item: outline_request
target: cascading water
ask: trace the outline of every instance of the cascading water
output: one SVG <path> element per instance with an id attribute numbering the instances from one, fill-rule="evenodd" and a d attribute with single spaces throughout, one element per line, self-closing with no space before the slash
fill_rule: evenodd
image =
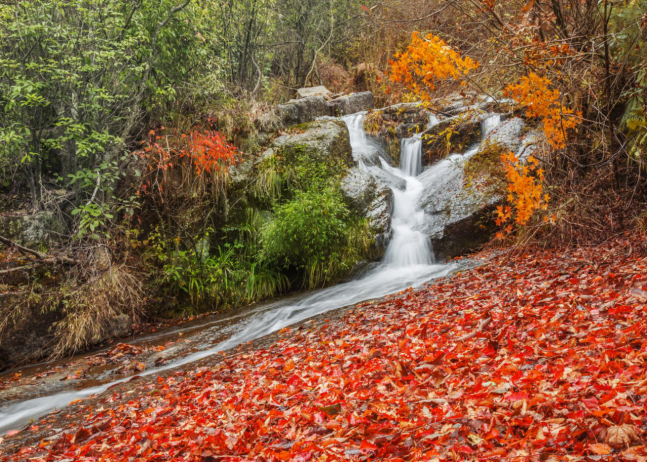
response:
<path id="1" fill-rule="evenodd" d="M 349 129 L 353 155 L 366 172 L 381 168 L 405 180 L 405 190 L 394 189 L 394 204 L 392 218 L 393 235 L 386 252 L 384 260 L 379 266 L 359 279 L 291 299 L 283 305 L 275 303 L 259 309 L 255 315 L 245 322 L 240 324 L 230 338 L 211 348 L 199 351 L 159 367 L 141 372 L 138 376 L 146 376 L 177 368 L 266 335 L 324 312 L 357 303 L 368 299 L 377 298 L 420 285 L 429 280 L 447 275 L 453 268 L 449 265 L 433 265 L 433 256 L 428 238 L 420 230 L 424 221 L 424 214 L 417 205 L 424 186 L 415 176 L 421 172 L 421 143 L 407 143 L 404 155 L 407 160 L 402 169 L 391 167 L 379 153 L 379 144 L 363 132 L 363 113 L 343 118 Z M 58 394 L 18 402 L 0 409 L 0 433 L 23 426 L 30 421 L 58 408 L 67 406 L 71 401 L 102 393 L 115 384 L 128 381 L 131 377 L 90 388 L 66 391 Z M 364 159 L 374 164 L 369 170 L 365 167 Z M 430 125 L 438 121 L 430 118 Z"/>
<path id="2" fill-rule="evenodd" d="M 413 137 L 401 140 L 401 165 L 400 170 L 404 175 L 412 177 L 419 175 L 422 170 L 421 154 L 422 140 L 420 135 L 414 135 Z"/>
<path id="3" fill-rule="evenodd" d="M 421 230 L 425 220 L 424 212 L 418 207 L 418 201 L 424 189 L 423 184 L 415 178 L 422 172 L 421 154 L 422 150 L 422 141 L 419 135 L 401 141 L 401 169 L 393 168 L 383 161 L 383 168 L 405 180 L 405 190 L 393 189 L 394 200 L 392 219 L 392 225 L 393 235 L 385 254 L 384 264 L 406 267 L 432 264 L 434 259 L 429 239 Z"/>
<path id="4" fill-rule="evenodd" d="M 483 120 L 482 124 L 482 128 L 481 130 L 484 137 L 488 135 L 492 130 L 501 124 L 501 117 L 499 114 L 495 114 L 488 117 Z"/>

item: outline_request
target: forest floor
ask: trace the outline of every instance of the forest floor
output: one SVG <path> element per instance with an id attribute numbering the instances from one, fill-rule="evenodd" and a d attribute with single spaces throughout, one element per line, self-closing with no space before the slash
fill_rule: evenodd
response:
<path id="1" fill-rule="evenodd" d="M 629 236 L 602 245 L 561 251 L 547 250 L 508 251 L 491 256 L 483 266 L 440 280 L 428 286 L 331 313 L 185 369 L 156 378 L 142 378 L 116 386 L 100 396 L 79 402 L 20 431 L 10 431 L 0 443 L 0 458 L 6 460 L 268 460 L 636 460 L 647 458 L 647 337 L 647 237 Z"/>

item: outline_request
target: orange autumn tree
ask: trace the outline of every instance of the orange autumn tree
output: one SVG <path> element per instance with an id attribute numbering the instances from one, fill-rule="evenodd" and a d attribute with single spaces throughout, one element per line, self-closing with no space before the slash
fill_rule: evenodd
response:
<path id="1" fill-rule="evenodd" d="M 465 85 L 464 78 L 468 73 L 478 67 L 478 63 L 468 57 L 463 58 L 442 39 L 429 33 L 424 39 L 419 32 L 414 32 L 410 43 L 405 52 L 395 54 L 395 59 L 390 61 L 390 68 L 389 78 L 391 82 L 402 85 L 425 101 L 429 101 L 431 97 L 429 91 L 435 89 L 438 81 L 450 79 L 461 80 L 461 84 Z"/>
<path id="2" fill-rule="evenodd" d="M 543 185 L 544 171 L 539 166 L 539 160 L 532 156 L 528 157 L 527 162 L 517 160 L 515 153 L 507 152 L 501 155 L 507 182 L 507 198 L 508 205 L 497 207 L 495 223 L 499 226 L 504 227 L 502 232 L 497 233 L 496 238 L 503 239 L 506 234 L 511 234 L 515 226 L 525 226 L 536 211 L 547 209 L 550 198 L 548 194 L 543 194 Z"/>
<path id="3" fill-rule="evenodd" d="M 528 76 L 523 76 L 517 84 L 506 87 L 504 94 L 512 98 L 525 108 L 526 117 L 539 119 L 542 124 L 542 129 L 550 146 L 555 150 L 565 148 L 568 133 L 577 127 L 576 117 L 581 119 L 581 113 L 576 113 L 562 104 L 559 90 L 553 87 L 549 79 L 530 72 Z M 517 160 L 513 153 L 504 153 L 501 157 L 507 180 L 507 205 L 498 207 L 496 222 L 498 226 L 504 226 L 503 231 L 497 234 L 498 239 L 511 233 L 515 226 L 525 226 L 536 211 L 548 209 L 549 195 L 543 193 L 543 171 L 539 166 L 539 161 L 531 156 L 526 163 Z"/>
<path id="4" fill-rule="evenodd" d="M 552 83 L 548 78 L 542 77 L 531 71 L 528 76 L 522 77 L 517 85 L 509 85 L 503 93 L 525 107 L 527 117 L 541 119 L 543 126 L 543 131 L 550 145 L 555 149 L 565 148 L 567 133 L 577 127 L 576 117 L 581 118 L 580 112 L 576 115 L 572 109 L 568 108 L 561 103 L 559 90 L 552 87 Z"/>

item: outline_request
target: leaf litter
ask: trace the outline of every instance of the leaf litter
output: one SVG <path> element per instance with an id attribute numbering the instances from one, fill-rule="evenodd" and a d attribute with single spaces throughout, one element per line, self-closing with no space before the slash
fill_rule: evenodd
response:
<path id="1" fill-rule="evenodd" d="M 592 460 L 644 460 L 647 456 L 644 439 L 647 422 L 647 304 L 647 239 L 630 237 L 600 246 L 563 252 L 535 250 L 520 254 L 501 253 L 483 266 L 379 301 L 359 304 L 338 320 L 312 328 L 287 329 L 271 346 L 224 357 L 212 365 L 137 384 L 136 399 L 125 401 L 116 394 L 100 408 L 78 418 L 74 426 L 31 445 L 12 444 L 12 439 L 25 438 L 36 426 L 7 434 L 2 460 L 200 460 L 214 461 L 267 460 L 279 461 L 392 460 Z"/>

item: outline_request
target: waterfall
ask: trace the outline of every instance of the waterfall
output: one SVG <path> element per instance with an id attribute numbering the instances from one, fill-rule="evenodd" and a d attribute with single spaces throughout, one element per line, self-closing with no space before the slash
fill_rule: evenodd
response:
<path id="1" fill-rule="evenodd" d="M 408 176 L 414 177 L 420 174 L 422 170 L 421 154 L 422 146 L 421 135 L 414 135 L 413 137 L 401 140 L 401 165 L 400 169 L 402 173 Z"/>
<path id="2" fill-rule="evenodd" d="M 423 232 L 425 220 L 425 215 L 418 205 L 421 196 L 424 190 L 423 184 L 416 178 L 422 171 L 422 141 L 420 133 L 401 141 L 401 168 L 394 168 L 382 159 L 380 167 L 405 180 L 405 189 L 401 190 L 396 188 L 392 189 L 394 198 L 391 225 L 393 235 L 385 253 L 383 264 L 384 267 L 408 268 L 431 265 L 434 261 L 430 240 Z M 363 122 L 364 115 L 362 113 L 343 117 L 349 130 L 353 150 L 363 151 L 362 144 L 366 144 L 366 137 L 363 131 Z M 430 125 L 438 123 L 436 116 L 430 118 Z M 362 134 L 356 132 L 361 130 Z"/>
<path id="3" fill-rule="evenodd" d="M 423 184 L 416 178 L 409 176 L 405 178 L 406 184 L 406 190 L 394 190 L 394 203 L 392 221 L 393 236 L 387 248 L 384 260 L 384 264 L 400 267 L 410 267 L 420 265 L 429 265 L 433 263 L 434 259 L 429 238 L 421 231 L 425 220 L 424 212 L 418 206 L 419 199 L 424 190 Z"/>

